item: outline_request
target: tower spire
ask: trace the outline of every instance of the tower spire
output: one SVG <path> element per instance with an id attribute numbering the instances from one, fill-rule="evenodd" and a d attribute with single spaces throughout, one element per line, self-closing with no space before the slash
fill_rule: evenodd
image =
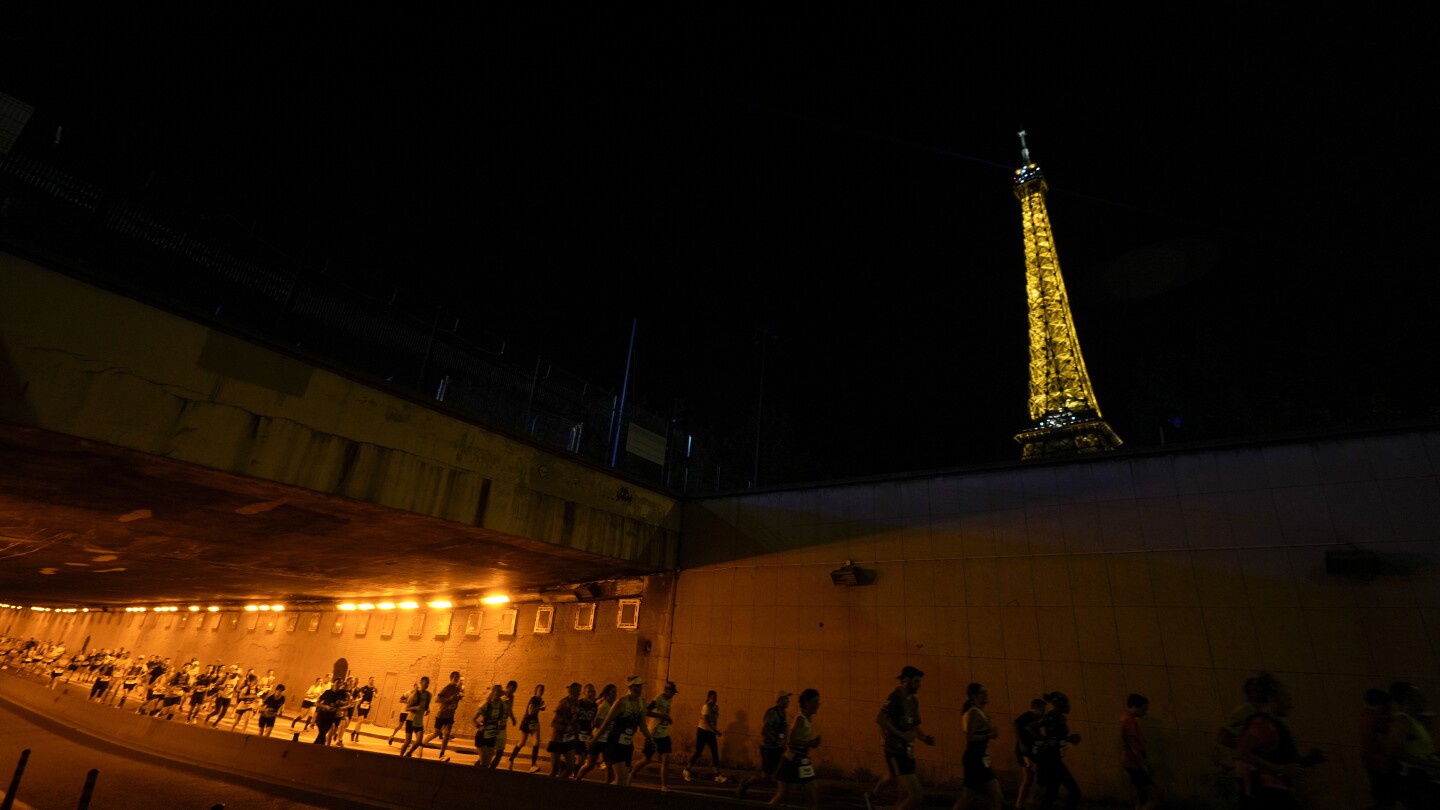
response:
<path id="1" fill-rule="evenodd" d="M 1024 129 L 1020 131 L 1022 166 L 1016 171 L 1012 189 L 1021 206 L 1026 272 L 1029 332 L 1029 410 L 1032 426 L 1014 437 L 1022 446 L 1022 459 L 1093 453 L 1115 449 L 1123 443 L 1102 418 L 1079 347 L 1051 229 L 1045 198 L 1049 188 L 1039 167 L 1031 159 Z"/>

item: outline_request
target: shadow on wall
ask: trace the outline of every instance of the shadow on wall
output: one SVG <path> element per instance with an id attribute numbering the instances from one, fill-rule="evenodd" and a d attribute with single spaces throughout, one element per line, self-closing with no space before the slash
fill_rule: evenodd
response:
<path id="1" fill-rule="evenodd" d="M 36 418 L 25 396 L 25 388 L 29 383 L 22 384 L 4 346 L 0 344 L 0 419 L 22 425 L 35 426 Z"/>
<path id="2" fill-rule="evenodd" d="M 843 544 L 851 539 L 889 534 L 904 528 L 900 522 L 827 520 L 819 513 L 804 516 L 807 524 L 825 523 L 826 533 L 786 531 L 796 525 L 796 511 L 754 503 L 764 496 L 726 498 L 683 502 L 681 523 L 687 538 L 703 538 L 704 541 L 680 542 L 680 569 L 718 565 L 821 545 Z"/>
<path id="3" fill-rule="evenodd" d="M 733 721 L 723 729 L 720 740 L 721 760 L 734 768 L 743 763 L 746 769 L 757 767 L 753 757 L 759 753 L 750 749 L 754 746 L 748 745 L 751 733 L 746 712 L 742 710 L 736 712 Z"/>

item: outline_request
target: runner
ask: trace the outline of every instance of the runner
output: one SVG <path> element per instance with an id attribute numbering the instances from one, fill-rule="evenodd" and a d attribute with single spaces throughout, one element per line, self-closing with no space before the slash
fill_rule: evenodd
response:
<path id="1" fill-rule="evenodd" d="M 648 766 L 657 755 L 660 762 L 660 783 L 662 791 L 668 791 L 668 756 L 672 749 L 672 743 L 670 735 L 671 715 L 671 702 L 678 691 L 673 681 L 668 680 L 662 693 L 647 704 L 645 716 L 654 720 L 650 728 L 651 733 L 643 749 L 645 759 L 632 770 L 632 779 Z"/>
<path id="2" fill-rule="evenodd" d="M 778 695 L 775 704 L 766 711 L 762 720 L 761 741 L 759 748 L 761 765 L 759 775 L 742 778 L 739 782 L 736 793 L 738 799 L 744 799 L 750 786 L 765 782 L 775 784 L 776 776 L 785 748 L 788 726 L 787 713 L 791 693 L 782 690 Z"/>
<path id="3" fill-rule="evenodd" d="M 501 696 L 502 701 L 506 707 L 506 720 L 500 724 L 496 740 L 495 752 L 488 767 L 496 768 L 505 751 L 507 732 L 508 726 L 516 724 L 513 708 L 514 697 L 519 685 L 516 681 L 512 680 L 507 682 Z"/>
<path id="4" fill-rule="evenodd" d="M 321 693 L 315 703 L 315 725 L 317 729 L 317 734 L 313 744 L 328 745 L 330 741 L 330 733 L 339 720 L 340 711 L 347 696 L 342 684 L 332 684 L 330 688 Z"/>
<path id="5" fill-rule="evenodd" d="M 1018 787 L 1015 806 L 1017 810 L 1023 810 L 1032 796 L 1036 778 L 1036 766 L 1034 758 L 1036 739 L 1029 729 L 1044 713 L 1046 704 L 1043 699 L 1036 698 L 1031 701 L 1030 709 L 1016 718 L 1012 724 L 1016 736 L 1015 749 L 1016 761 L 1021 770 L 1020 783 Z"/>
<path id="6" fill-rule="evenodd" d="M 1041 792 L 1039 808 L 1047 810 L 1054 804 L 1062 786 L 1067 790 L 1067 807 L 1072 810 L 1080 804 L 1082 797 L 1078 784 L 1063 761 L 1065 751 L 1068 746 L 1080 743 L 1081 735 L 1069 732 L 1067 718 L 1071 705 L 1066 695 L 1058 691 L 1043 695 L 1051 709 L 1030 727 L 1036 738 L 1037 782 Z"/>
<path id="7" fill-rule="evenodd" d="M 682 776 L 685 781 L 691 781 L 693 771 L 701 756 L 707 749 L 710 753 L 714 771 L 713 780 L 722 783 L 728 780 L 720 772 L 720 760 L 718 750 L 718 737 L 722 735 L 718 728 L 719 717 L 718 696 L 716 690 L 710 690 L 700 710 L 700 716 L 696 734 L 695 750 L 687 765 L 682 771 Z"/>
<path id="8" fill-rule="evenodd" d="M 103 661 L 98 669 L 89 694 L 89 700 L 103 702 L 105 696 L 109 689 L 114 671 L 114 661 Z"/>
<path id="9" fill-rule="evenodd" d="M 189 706 L 187 721 L 193 724 L 200 713 L 207 697 L 212 678 L 211 672 L 207 671 L 196 675 L 190 689 Z"/>
<path id="10" fill-rule="evenodd" d="M 541 727 L 539 717 L 540 712 L 546 707 L 543 698 L 545 690 L 544 684 L 536 685 L 534 694 L 527 703 L 520 725 L 522 737 L 509 756 L 508 766 L 512 771 L 516 757 L 527 741 L 533 741 L 531 749 L 532 768 L 528 771 L 533 774 L 539 772 L 538 759 L 538 752 L 541 739 Z"/>
<path id="11" fill-rule="evenodd" d="M 126 668 L 122 685 L 122 692 L 118 706 L 122 708 L 139 682 L 140 674 L 144 668 L 142 659 L 137 656 Z"/>
<path id="12" fill-rule="evenodd" d="M 357 742 L 362 728 L 370 713 L 377 690 L 373 676 L 368 679 L 367 683 L 358 689 L 358 701 L 355 707 L 354 719 L 350 729 L 351 742 Z"/>
<path id="13" fill-rule="evenodd" d="M 772 806 L 781 805 L 791 785 L 806 785 L 810 796 L 810 806 L 816 809 L 819 805 L 819 791 L 814 782 L 815 772 L 810 756 L 810 751 L 820 746 L 821 739 L 813 724 L 813 717 L 818 710 L 820 703 L 819 692 L 814 689 L 804 689 L 799 698 L 800 710 L 791 729 L 787 748 L 777 772 L 777 791 L 768 804 Z"/>
<path id="14" fill-rule="evenodd" d="M 989 799 L 991 810 L 1000 810 L 1003 805 L 1003 796 L 988 753 L 988 744 L 999 736 L 984 708 L 988 703 L 989 692 L 979 683 L 971 683 L 967 688 L 967 700 L 962 718 L 962 724 L 966 739 L 966 749 L 962 759 L 963 771 L 962 793 L 954 805 L 954 810 L 964 810 L 972 805 L 976 798 L 982 796 Z"/>
<path id="15" fill-rule="evenodd" d="M 411 689 L 403 693 L 399 699 L 402 709 L 399 714 L 397 725 L 393 730 L 387 742 L 387 746 L 392 745 L 395 737 L 396 733 L 407 728 L 407 718 L 408 714 L 405 708 L 413 694 L 420 689 L 420 684 L 417 680 L 413 685 Z"/>
<path id="16" fill-rule="evenodd" d="M 917 739 L 933 747 L 936 738 L 922 731 L 916 694 L 920 688 L 924 673 L 916 667 L 906 665 L 897 677 L 901 684 L 891 693 L 876 719 L 884 740 L 883 750 L 890 773 L 900 792 L 900 800 L 895 810 L 913 810 L 924 803 L 924 791 L 916 772 L 914 744 Z M 867 806 L 872 806 L 873 793 L 867 792 L 864 796 Z"/>
<path id="17" fill-rule="evenodd" d="M 206 716 L 205 723 L 217 728 L 220 721 L 224 719 L 239 688 L 239 674 L 232 672 L 222 676 L 223 680 L 215 697 L 215 705 L 210 714 Z M 213 724 L 210 718 L 215 718 Z"/>
<path id="18" fill-rule="evenodd" d="M 422 675 L 418 687 L 411 695 L 406 707 L 407 722 L 406 727 L 406 737 L 400 753 L 402 757 L 414 754 L 420 747 L 419 743 L 423 736 L 424 717 L 428 713 L 431 701 L 431 694 L 429 690 L 430 681 L 428 677 Z"/>
<path id="19" fill-rule="evenodd" d="M 158 716 L 162 716 L 167 720 L 173 719 L 180 710 L 185 694 L 187 681 L 185 673 L 181 671 L 175 673 L 167 679 L 162 679 L 163 683 L 161 690 L 162 695 L 159 709 L 157 710 Z"/>
<path id="20" fill-rule="evenodd" d="M 277 683 L 261 701 L 261 706 L 259 710 L 258 728 L 260 737 L 267 737 L 271 736 L 277 718 L 285 702 L 285 686 Z"/>
<path id="21" fill-rule="evenodd" d="M 631 779 L 630 767 L 634 752 L 633 737 L 637 730 L 649 739 L 650 733 L 644 719 L 646 706 L 640 695 L 645 682 L 643 677 L 635 676 L 627 681 L 629 693 L 615 702 L 610 709 L 599 730 L 599 735 L 606 739 L 605 758 L 608 768 L 615 771 L 615 783 L 621 787 L 629 787 Z"/>
<path id="22" fill-rule="evenodd" d="M 250 720 L 250 716 L 260 694 L 259 679 L 252 671 L 236 691 L 236 710 L 231 730 L 236 731 L 247 732 Z"/>
<path id="23" fill-rule="evenodd" d="M 296 723 L 303 720 L 304 724 L 301 729 L 302 733 L 308 731 L 314 719 L 314 708 L 319 697 L 327 688 L 322 677 L 317 677 L 312 685 L 307 688 L 302 700 L 300 711 L 292 721 L 292 730 Z"/>
<path id="24" fill-rule="evenodd" d="M 552 760 L 551 777 L 564 777 L 576 768 L 576 751 L 581 744 L 578 739 L 577 727 L 580 722 L 579 705 L 582 687 L 578 682 L 572 682 L 567 688 L 567 695 L 559 701 L 554 712 L 551 724 L 552 736 L 547 748 Z"/>
<path id="25" fill-rule="evenodd" d="M 463 679 L 459 671 L 451 671 L 448 683 L 438 692 L 437 699 L 439 704 L 430 736 L 420 743 L 419 748 L 423 748 L 426 744 L 438 737 L 442 739 L 438 756 L 442 762 L 447 760 L 445 754 L 453 732 L 455 715 L 458 705 L 463 698 Z"/>
<path id="26" fill-rule="evenodd" d="M 582 780 L 592 770 L 598 766 L 605 770 L 607 785 L 613 781 L 614 774 L 603 762 L 605 742 L 598 730 L 610 712 L 617 695 L 617 687 L 613 684 L 607 684 L 603 689 L 594 708 L 594 717 L 587 735 L 589 739 L 586 750 L 586 760 L 574 777 L 577 781 Z M 587 694 L 593 695 L 593 685 L 586 685 Z"/>
<path id="27" fill-rule="evenodd" d="M 474 765 L 486 768 L 494 759 L 495 749 L 500 729 L 506 720 L 507 707 L 503 699 L 503 686 L 496 684 L 491 687 L 485 700 L 477 710 L 471 724 L 476 725 L 475 745 L 478 755 Z"/>
<path id="28" fill-rule="evenodd" d="M 1152 771 L 1147 759 L 1147 744 L 1143 728 L 1138 720 L 1148 715 L 1149 699 L 1139 694 L 1130 694 L 1127 698 L 1127 712 L 1120 717 L 1120 733 L 1122 749 L 1121 766 L 1126 772 L 1135 791 L 1136 799 L 1136 810 L 1151 810 L 1155 805 L 1156 798 Z"/>

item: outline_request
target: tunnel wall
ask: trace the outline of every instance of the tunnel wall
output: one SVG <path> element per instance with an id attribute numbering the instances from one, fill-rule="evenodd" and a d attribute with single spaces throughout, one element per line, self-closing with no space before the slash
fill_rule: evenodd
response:
<path id="1" fill-rule="evenodd" d="M 985 684 L 1002 735 L 990 752 L 1011 797 L 1017 780 L 1011 720 L 1044 692 L 1064 690 L 1074 703 L 1071 724 L 1085 739 L 1066 756 L 1086 795 L 1125 801 L 1130 787 L 1119 765 L 1118 720 L 1132 691 L 1152 700 L 1146 728 L 1165 794 L 1201 802 L 1214 799 L 1226 773 L 1211 740 L 1231 710 L 1243 701 L 1242 683 L 1260 669 L 1274 670 L 1295 696 L 1292 726 L 1303 745 L 1320 745 L 1332 760 L 1305 780 L 1312 807 L 1351 808 L 1369 804 L 1356 731 L 1364 690 L 1408 679 L 1433 695 L 1440 684 L 1440 432 L 1430 428 L 1247 445 L 1096 457 L 1090 460 L 856 482 L 686 501 L 671 672 L 683 694 L 719 690 L 727 758 L 751 758 L 760 718 L 778 691 L 820 690 L 821 767 L 836 774 L 865 776 L 884 771 L 875 716 L 905 664 L 926 672 L 920 698 L 925 729 L 939 738 L 937 747 L 917 746 L 922 775 L 929 784 L 958 784 L 964 747 L 961 717 L 968 682 Z M 1372 552 L 1380 567 L 1370 576 L 1327 571 L 1327 553 Z M 849 560 L 875 577 L 870 585 L 836 585 L 830 575 Z"/>
<path id="2" fill-rule="evenodd" d="M 373 676 L 382 691 L 371 714 L 374 724 L 396 726 L 399 695 L 423 675 L 429 677 L 435 694 L 453 670 L 463 673 L 467 696 L 457 712 L 457 737 L 473 737 L 471 718 L 489 684 L 517 680 L 517 714 L 538 683 L 546 685 L 547 705 L 553 707 L 564 694 L 567 683 L 618 684 L 623 695 L 625 679 L 638 674 L 652 681 L 664 680 L 668 669 L 670 577 L 649 577 L 639 608 L 637 629 L 617 628 L 619 600 L 596 601 L 593 630 L 575 630 L 575 619 L 581 603 L 556 603 L 550 633 L 534 632 L 539 604 L 518 604 L 515 635 L 499 634 L 504 608 L 466 608 L 453 611 L 448 636 L 436 637 L 436 629 L 446 611 L 396 611 L 393 633 L 383 634 L 384 614 L 350 612 L 224 613 L 47 613 L 0 609 L 0 634 L 64 643 L 72 654 L 88 641 L 88 649 L 124 649 L 147 656 L 156 654 L 182 663 L 195 656 L 203 665 L 215 662 L 255 669 L 261 677 L 270 669 L 287 688 L 287 712 L 294 709 L 313 680 L 332 672 L 336 659 L 345 658 L 351 674 L 364 679 Z M 472 613 L 478 616 L 478 630 L 473 636 L 466 633 Z M 409 632 L 418 614 L 422 622 L 418 637 Z M 368 614 L 369 622 L 362 635 L 360 625 Z"/>

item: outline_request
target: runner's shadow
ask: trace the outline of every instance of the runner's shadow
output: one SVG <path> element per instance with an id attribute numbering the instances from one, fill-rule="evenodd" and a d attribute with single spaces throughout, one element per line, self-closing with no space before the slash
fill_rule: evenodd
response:
<path id="1" fill-rule="evenodd" d="M 720 739 L 721 760 L 733 767 L 750 767 L 754 765 L 750 760 L 751 749 L 755 746 L 749 745 L 750 732 L 747 713 L 742 710 L 736 712 L 733 721 L 723 729 Z"/>

